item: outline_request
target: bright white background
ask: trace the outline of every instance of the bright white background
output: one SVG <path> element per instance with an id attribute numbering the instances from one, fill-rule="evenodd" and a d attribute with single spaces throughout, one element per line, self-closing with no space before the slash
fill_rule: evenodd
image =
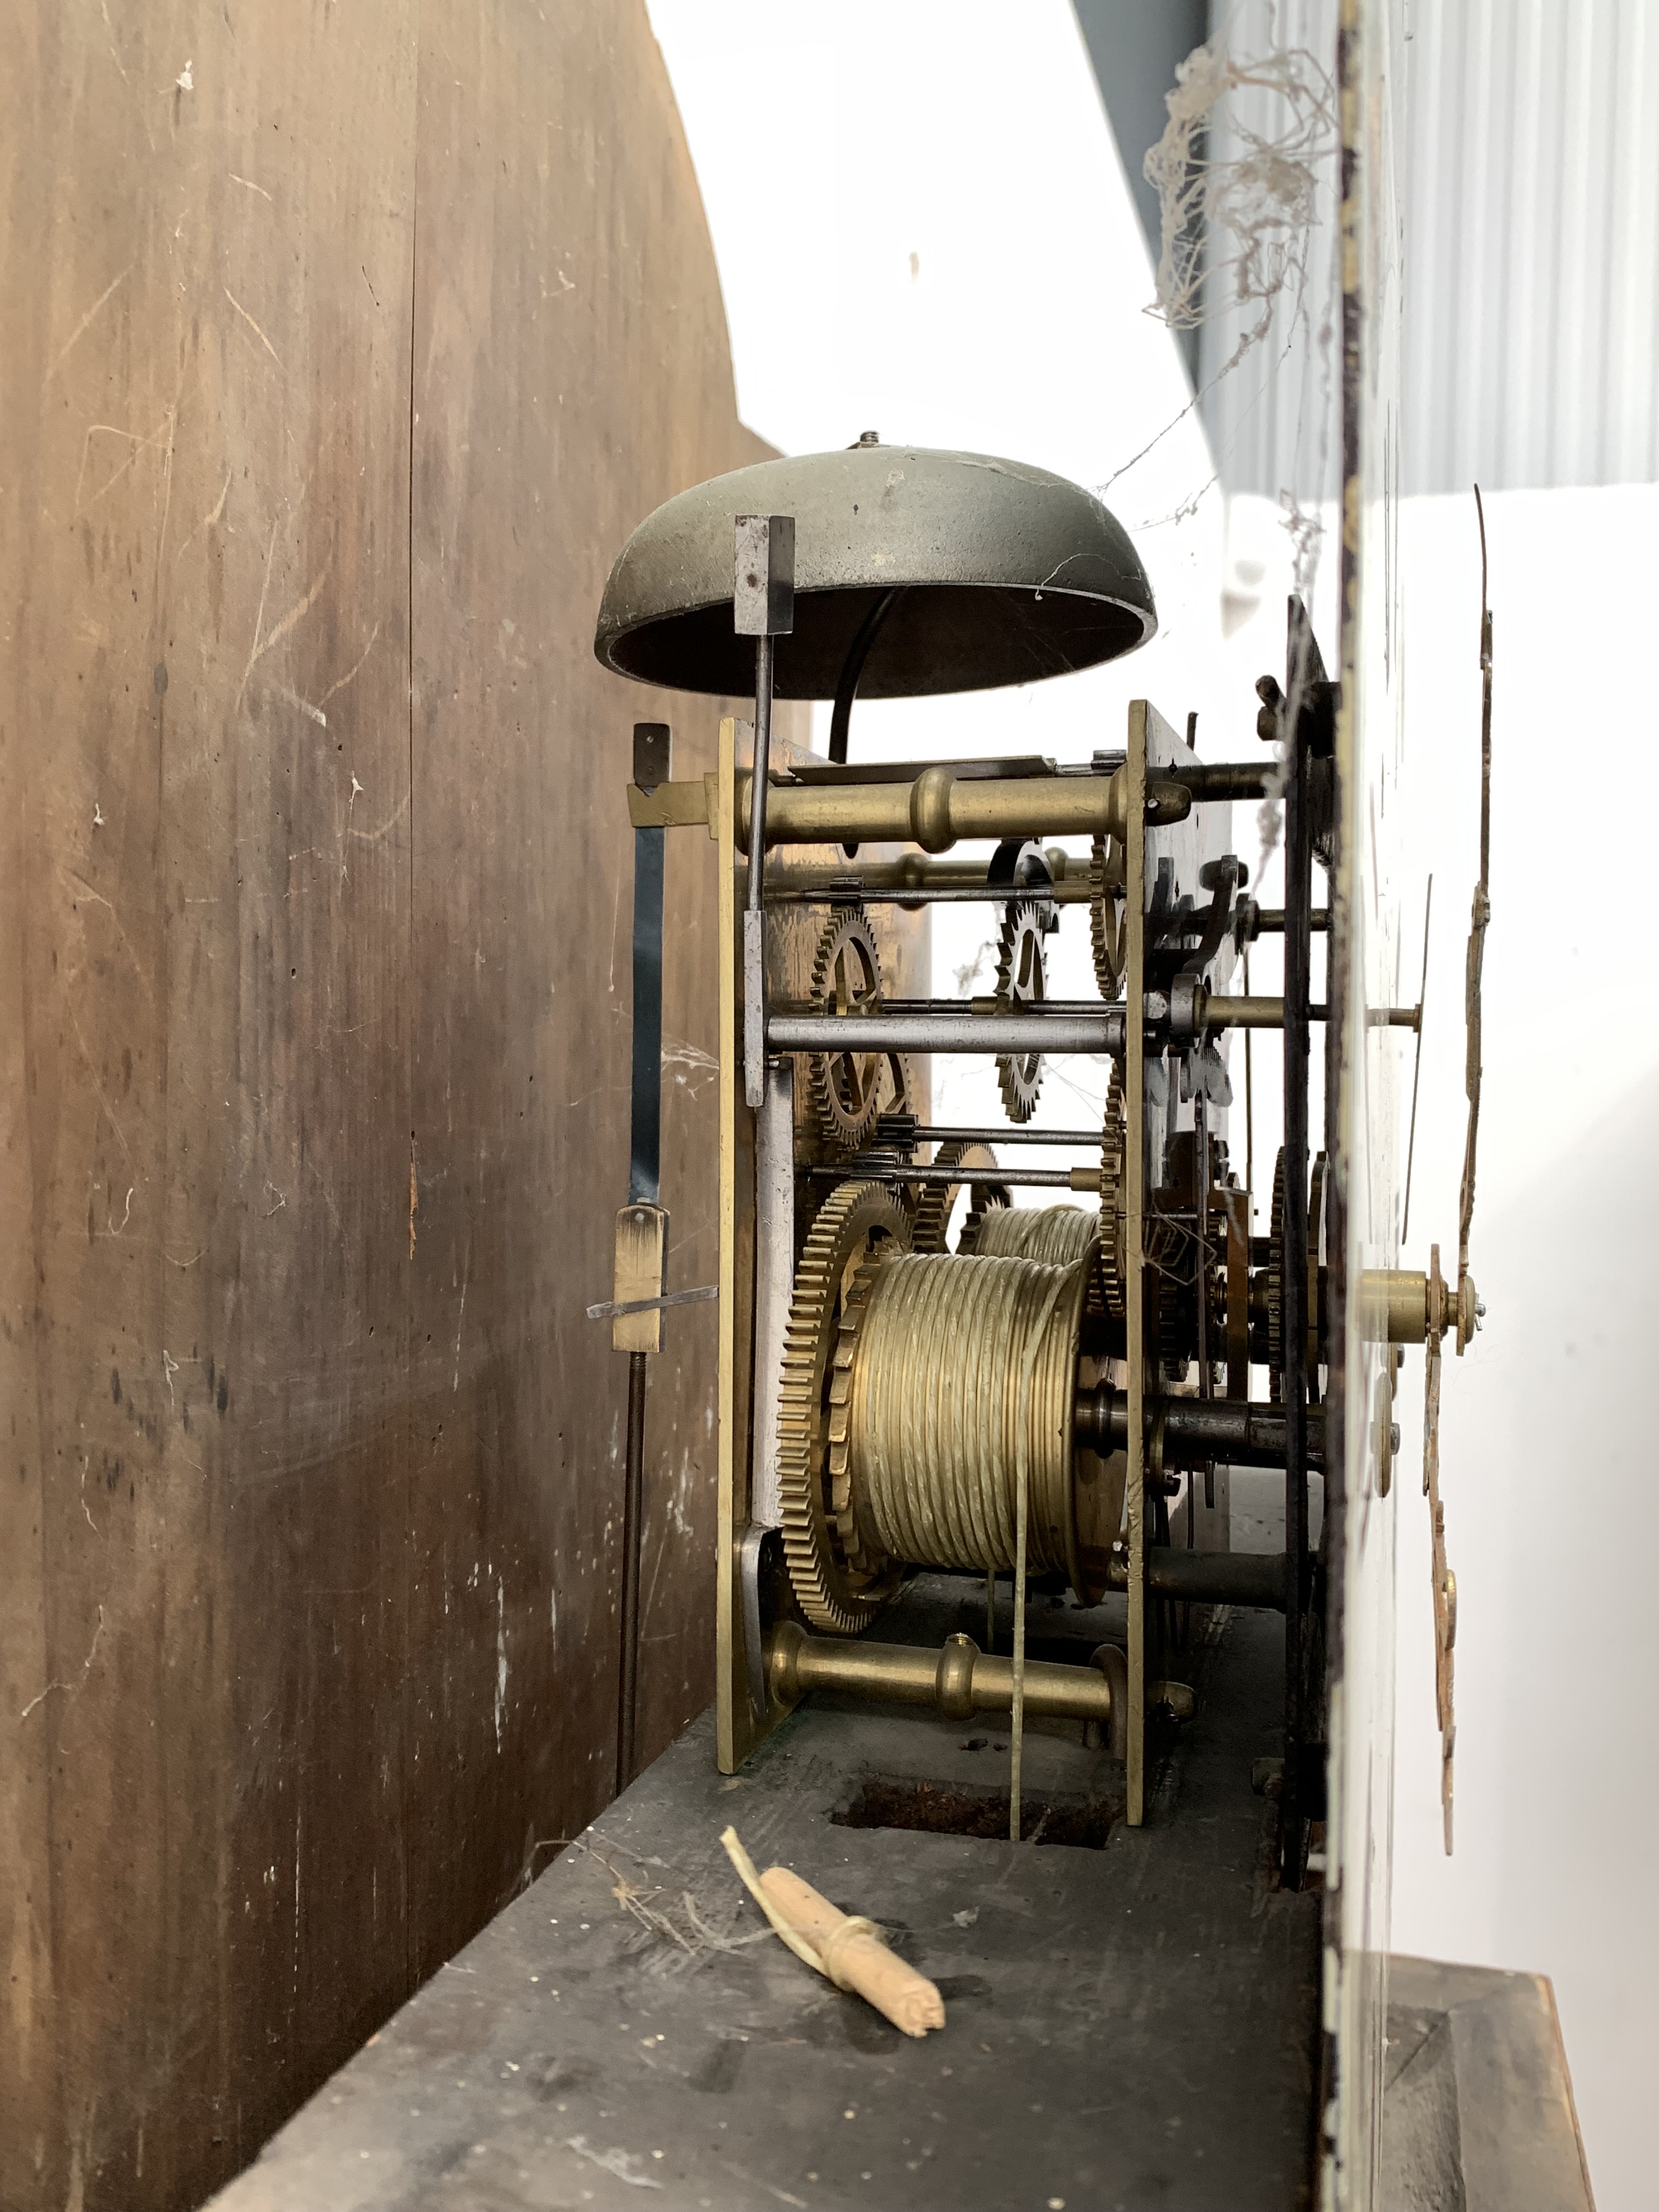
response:
<path id="1" fill-rule="evenodd" d="M 1400 1522 L 1394 1948 L 1551 1974 L 1601 2212 L 1645 2212 L 1656 2201 L 1649 2101 L 1656 2056 L 1659 1900 L 1655 1886 L 1659 1661 L 1659 1446 L 1648 1408 L 1659 1343 L 1659 1195 L 1655 1179 L 1659 993 L 1650 921 L 1652 824 L 1659 818 L 1659 738 L 1646 660 L 1653 620 L 1659 487 L 1504 494 L 1486 501 L 1496 643 L 1491 926 L 1486 957 L 1483 1113 L 1471 1266 L 1490 1310 L 1485 1332 L 1462 1362 L 1448 1358 L 1443 1387 L 1442 1477 L 1450 1561 L 1458 1577 L 1456 1853 L 1440 1850 L 1427 1526 L 1412 1486 Z M 1479 583 L 1470 500 L 1407 501 L 1403 520 L 1408 741 L 1435 905 L 1411 1228 L 1414 1258 L 1431 1237 L 1455 1253 L 1462 1141 L 1462 966 L 1476 855 Z M 1399 1413 L 1413 1451 L 1420 1450 L 1420 1360 L 1409 1355 Z"/>
<path id="2" fill-rule="evenodd" d="M 1647 926 L 1650 826 L 1659 817 L 1659 740 L 1643 661 L 1658 581 L 1659 489 L 1503 495 L 1487 502 L 1498 658 L 1492 927 L 1486 958 L 1486 1093 L 1473 1261 L 1491 1318 L 1473 1353 L 1446 1369 L 1442 1450 L 1449 1546 L 1459 1581 L 1457 1856 L 1440 1854 L 1425 1510 L 1418 1493 L 1421 1354 L 1409 1356 L 1402 1394 L 1394 1948 L 1553 1976 L 1601 2212 L 1638 2212 L 1652 2202 L 1645 2102 L 1654 2063 L 1659 1903 L 1652 1880 L 1659 1658 L 1659 1454 L 1640 1403 L 1659 1340 L 1659 1205 L 1652 1154 L 1659 984 Z M 1255 751 L 1253 678 L 1281 664 L 1289 548 L 1270 507 L 1236 501 L 1231 530 L 1178 354 L 1152 317 L 1150 260 L 1070 8 L 1061 0 L 779 6 L 773 0 L 650 0 L 697 169 L 722 274 L 743 417 L 784 451 L 842 447 L 871 428 L 884 440 L 1012 454 L 1101 489 L 1141 550 L 1159 604 L 1160 636 L 1121 666 L 974 700 L 860 705 L 853 717 L 853 755 L 1038 750 L 1066 759 L 1121 744 L 1128 699 L 1149 695 L 1173 720 L 1199 709 L 1200 751 L 1235 757 Z M 1423 1265 L 1431 1236 L 1454 1258 L 1462 1137 L 1462 955 L 1476 861 L 1479 572 L 1470 501 L 1411 501 L 1401 518 L 1408 742 L 1423 863 L 1437 883 L 1408 1259 Z M 1079 1124 L 1097 1111 L 1104 1070 L 1077 1060 L 1051 1071 L 1039 1118 Z M 936 909 L 936 988 L 955 992 L 984 934 L 972 910 Z M 935 1091 L 941 1115 L 998 1119 L 993 1081 L 957 1073 Z M 1087 926 L 1073 913 L 1051 991 L 1084 991 Z M 1321 637 L 1333 653 L 1329 558 L 1315 593 Z M 1420 905 L 1405 921 L 1407 994 L 1420 954 Z M 1255 872 L 1255 825 L 1237 809 L 1235 841 Z M 1277 1088 L 1263 1067 L 1262 1125 Z"/>

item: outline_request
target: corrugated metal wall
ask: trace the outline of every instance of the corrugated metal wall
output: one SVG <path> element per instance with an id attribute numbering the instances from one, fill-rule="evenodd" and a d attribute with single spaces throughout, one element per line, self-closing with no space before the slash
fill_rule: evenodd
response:
<path id="1" fill-rule="evenodd" d="M 1401 493 L 1462 489 L 1476 478 L 1491 489 L 1653 480 L 1659 468 L 1659 9 L 1651 0 L 1409 0 L 1403 173 L 1406 220 Z M 1271 338 L 1207 392 L 1203 408 L 1222 480 L 1231 491 L 1334 493 L 1335 362 L 1322 359 L 1334 294 L 1328 231 L 1311 256 L 1306 315 L 1278 315 Z M 1329 71 L 1334 53 L 1336 0 L 1218 0 L 1212 18 L 1237 58 L 1303 46 Z M 1239 126 L 1273 131 L 1276 100 L 1245 92 L 1211 145 L 1212 158 L 1237 153 Z M 1200 349 L 1208 386 L 1232 352 L 1247 315 L 1219 302 Z M 1334 172 L 1323 195 L 1323 216 L 1334 222 Z"/>
<path id="2" fill-rule="evenodd" d="M 1652 480 L 1659 472 L 1659 9 L 1651 0 L 1416 0 L 1411 10 L 1403 489 L 1438 493 L 1480 482 L 1510 488 Z"/>

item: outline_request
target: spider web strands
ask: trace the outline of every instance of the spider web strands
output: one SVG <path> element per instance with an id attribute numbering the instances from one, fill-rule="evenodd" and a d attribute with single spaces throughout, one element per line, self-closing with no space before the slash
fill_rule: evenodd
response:
<path id="1" fill-rule="evenodd" d="M 1170 119 L 1160 139 L 1146 156 L 1145 174 L 1158 192 L 1163 222 L 1154 312 L 1173 329 L 1194 329 L 1213 319 L 1217 297 L 1256 308 L 1221 372 L 1224 374 L 1268 334 L 1275 303 L 1286 293 L 1300 307 L 1309 289 L 1310 244 L 1320 216 L 1322 175 L 1335 154 L 1338 133 L 1335 88 L 1313 53 L 1304 46 L 1274 51 L 1254 61 L 1237 61 L 1219 37 L 1197 48 L 1177 68 L 1176 86 L 1165 97 Z M 1247 89 L 1270 95 L 1279 126 L 1270 135 L 1249 125 L 1236 98 Z M 1209 150 L 1213 112 L 1227 98 L 1234 100 L 1231 132 L 1239 149 L 1218 157 Z"/>
<path id="2" fill-rule="evenodd" d="M 1224 25 L 1170 96 L 1175 106 L 1201 109 L 1201 118 L 1171 112 L 1171 128 L 1148 161 L 1167 165 L 1167 185 L 1202 204 L 1200 223 L 1183 216 L 1190 252 L 1159 276 L 1160 311 L 1194 317 L 1200 324 L 1206 424 L 1224 487 L 1288 503 L 1291 515 L 1335 499 L 1340 273 L 1336 216 L 1340 196 L 1338 102 L 1331 73 L 1338 39 L 1336 0 L 1235 0 Z"/>
<path id="3" fill-rule="evenodd" d="M 1316 0 L 1283 9 L 1267 0 L 1238 0 L 1218 32 L 1178 65 L 1176 84 L 1165 95 L 1169 122 L 1143 167 L 1161 202 L 1161 243 L 1152 312 L 1175 331 L 1203 329 L 1205 374 L 1193 404 L 1200 405 L 1224 486 L 1272 491 L 1283 510 L 1295 593 L 1311 609 L 1334 453 L 1336 260 L 1333 246 L 1340 135 L 1336 84 L 1315 48 L 1334 33 L 1334 11 Z M 1284 773 L 1284 749 L 1258 815 L 1260 874 L 1279 841 Z M 1255 353 L 1262 362 L 1258 391 L 1240 386 L 1236 372 Z M 1289 671 L 1288 715 L 1299 712 L 1298 667 Z M 1278 35 L 1287 14 L 1306 35 L 1292 42 Z M 1295 403 L 1290 433 L 1276 419 L 1288 397 Z"/>

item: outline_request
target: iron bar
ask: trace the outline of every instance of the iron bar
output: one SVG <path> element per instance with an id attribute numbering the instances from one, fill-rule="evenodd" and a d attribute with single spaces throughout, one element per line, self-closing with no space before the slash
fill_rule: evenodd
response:
<path id="1" fill-rule="evenodd" d="M 1144 1409 L 1145 1431 L 1150 1437 L 1154 1421 L 1162 1419 L 1164 1464 L 1195 1468 L 1208 1460 L 1232 1465 L 1269 1467 L 1282 1465 L 1285 1450 L 1286 1415 L 1284 1405 L 1241 1400 L 1147 1396 Z M 1127 1449 L 1129 1433 L 1128 1393 L 1103 1382 L 1077 1394 L 1073 1413 L 1075 1442 L 1103 1455 Z M 1323 1409 L 1313 1408 L 1308 1412 L 1308 1460 L 1317 1470 L 1323 1466 Z"/>
<path id="2" fill-rule="evenodd" d="M 623 1541 L 623 1577 L 616 1788 L 619 1794 L 633 1778 L 635 1763 L 639 1596 L 643 1459 L 647 1354 L 639 1351 L 629 1354 L 628 1423 Z"/>
<path id="3" fill-rule="evenodd" d="M 763 902 L 767 795 L 770 787 L 769 761 L 770 720 L 773 699 L 774 645 L 770 635 L 762 634 L 755 639 L 756 675 L 754 760 L 769 764 L 769 773 L 750 780 L 753 787 L 753 806 L 757 831 L 748 853 L 746 906 L 750 912 L 759 912 Z"/>
<path id="4" fill-rule="evenodd" d="M 919 1125 L 908 1133 L 914 1142 L 955 1142 L 994 1145 L 999 1143 L 1061 1148 L 1099 1149 L 1103 1141 L 1103 1130 L 1055 1130 L 1011 1125 L 1000 1127 L 975 1127 Z"/>
<path id="5" fill-rule="evenodd" d="M 1124 1015 L 1121 1007 L 1088 1016 L 979 1016 L 962 1014 L 823 1016 L 774 1013 L 768 1028 L 770 1050 L 875 1054 L 899 1050 L 951 1054 L 1026 1054 L 1035 1052 L 1117 1053 L 1123 1049 Z"/>
<path id="6" fill-rule="evenodd" d="M 1246 1225 L 1247 1237 L 1253 1226 L 1254 1200 L 1254 1129 L 1251 1034 L 1248 1028 L 1244 1032 L 1244 1064 L 1246 1152 L 1245 1192 L 1248 1212 Z M 1242 954 L 1243 979 L 1245 994 L 1249 995 L 1249 956 L 1247 945 Z"/>
<path id="7" fill-rule="evenodd" d="M 663 912 L 665 831 L 656 827 L 635 830 L 635 875 L 632 959 L 633 973 L 629 1204 L 659 1204 L 660 1194 L 661 1034 Z"/>
<path id="8" fill-rule="evenodd" d="M 1051 1002 L 1043 1012 L 1011 1015 L 961 1011 L 949 1000 L 890 1001 L 881 1012 L 840 1015 L 785 1009 L 773 1012 L 767 1027 L 768 1050 L 875 1054 L 896 1050 L 1017 1055 L 1036 1053 L 1122 1054 L 1126 1032 L 1125 1009 L 1120 1005 L 1087 1010 L 1086 1002 Z M 1219 994 L 1205 1001 L 1196 1024 L 1200 1030 L 1275 1028 L 1282 1024 L 1284 1000 Z M 1169 1000 L 1164 993 L 1145 993 L 1149 1031 L 1156 1039 L 1168 1027 Z M 1303 1029 L 1304 1054 L 1307 1021 L 1323 1019 L 1323 1006 L 1308 1006 L 1304 994 Z"/>
<path id="9" fill-rule="evenodd" d="M 880 1015 L 906 1017 L 968 1014 L 977 1019 L 994 1018 L 1005 1012 L 1006 1004 L 988 994 L 967 1000 L 890 997 L 884 995 L 878 1002 Z M 1094 998 L 1080 1000 L 1042 999 L 1018 1003 L 1021 1015 L 1042 1021 L 1054 1017 L 1080 1017 L 1095 1019 L 1122 1012 L 1116 1005 Z M 1162 994 L 1148 994 L 1154 999 L 1154 1019 L 1167 1014 L 1168 999 Z M 791 1012 L 790 1008 L 780 1007 L 780 1012 Z"/>
<path id="10" fill-rule="evenodd" d="M 945 1187 L 985 1182 L 1011 1188 L 1053 1188 L 1094 1195 L 1098 1190 L 1098 1170 L 1038 1170 L 996 1167 L 984 1169 L 913 1164 L 885 1158 L 867 1163 L 855 1157 L 831 1164 L 814 1166 L 804 1171 L 811 1178 L 822 1181 L 863 1181 L 915 1183 Z"/>
<path id="11" fill-rule="evenodd" d="M 744 1054 L 745 1102 L 758 1111 L 764 1097 L 765 1018 L 764 915 L 763 900 L 767 795 L 770 781 L 769 769 L 773 679 L 773 639 L 769 633 L 756 637 L 756 696 L 754 757 L 763 772 L 750 776 L 757 832 L 748 851 L 746 907 L 744 920 Z"/>
<path id="12" fill-rule="evenodd" d="M 1285 927 L 1285 912 L 1283 908 L 1257 908 L 1255 916 L 1255 936 L 1283 933 Z M 1328 932 L 1332 924 L 1328 908 L 1313 908 L 1309 914 L 1309 927 L 1314 933 Z"/>
<path id="13" fill-rule="evenodd" d="M 738 515 L 734 521 L 732 583 L 733 627 L 738 637 L 754 637 L 756 679 L 753 763 L 747 781 L 755 832 L 748 848 L 746 903 L 743 923 L 744 1100 L 751 1109 L 759 1110 L 765 1093 L 764 1037 L 766 999 L 763 878 L 770 773 L 770 738 L 775 673 L 775 638 L 793 631 L 794 520 L 787 515 Z"/>
<path id="14" fill-rule="evenodd" d="M 1184 786 L 1196 804 L 1256 799 L 1267 796 L 1275 765 L 1259 762 L 1203 763 L 1186 766 L 1173 765 L 1159 772 Z"/>
<path id="15" fill-rule="evenodd" d="M 1148 1594 L 1184 1601 L 1283 1611 L 1286 1585 L 1286 1563 L 1282 1555 L 1200 1552 L 1155 1545 L 1148 1549 L 1146 1573 Z M 1107 1585 L 1115 1591 L 1127 1590 L 1128 1577 L 1127 1556 L 1115 1549 L 1107 1561 Z"/>
<path id="16" fill-rule="evenodd" d="M 1304 1734 L 1303 1652 L 1307 1573 L 1308 1495 L 1307 1491 L 1308 1408 L 1306 1397 L 1309 1091 L 1309 1018 L 1312 844 L 1304 720 L 1296 705 L 1305 689 L 1313 644 L 1304 614 L 1292 622 L 1285 682 L 1291 708 L 1284 718 L 1287 732 L 1285 797 L 1285 888 L 1284 1028 L 1285 1173 L 1283 1222 L 1281 1395 L 1285 1411 L 1285 1698 L 1284 1792 L 1281 1801 L 1281 1881 L 1290 1888 L 1300 1887 L 1303 1814 L 1299 1784 Z"/>
<path id="17" fill-rule="evenodd" d="M 1283 998 L 1228 994 L 1213 994 L 1206 1000 L 1202 1020 L 1205 1029 L 1276 1029 L 1283 1026 L 1285 1001 Z M 1324 1021 L 1327 1011 L 1323 1004 L 1305 1004 L 1305 1018 L 1311 1021 Z"/>
<path id="18" fill-rule="evenodd" d="M 862 904 L 895 904 L 908 908 L 935 903 L 1011 902 L 1039 899 L 1058 905 L 1088 904 L 1093 895 L 1086 880 L 1044 885 L 975 884 L 905 887 L 860 884 L 856 889 L 826 886 L 768 890 L 767 903 L 835 906 L 855 899 Z"/>
<path id="19" fill-rule="evenodd" d="M 1211 1178 L 1208 1122 L 1205 1094 L 1200 1089 L 1194 1098 L 1198 1206 L 1196 1271 L 1197 1348 L 1200 1395 L 1206 1401 L 1213 1397 L 1213 1381 L 1209 1347 L 1210 1292 L 1210 1256 L 1208 1207 Z M 1206 1510 L 1215 1508 L 1214 1463 L 1207 1460 L 1204 1463 Z M 1188 1539 L 1189 1549 L 1194 1542 L 1194 1501 L 1189 1486 L 1188 1503 Z"/>

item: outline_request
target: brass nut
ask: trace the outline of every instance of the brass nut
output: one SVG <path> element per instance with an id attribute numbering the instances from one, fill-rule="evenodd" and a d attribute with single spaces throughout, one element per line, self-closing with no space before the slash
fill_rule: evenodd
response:
<path id="1" fill-rule="evenodd" d="M 1466 1271 L 1456 1291 L 1456 1327 L 1459 1352 L 1473 1340 L 1483 1310 L 1479 1300 L 1473 1278 Z"/>

